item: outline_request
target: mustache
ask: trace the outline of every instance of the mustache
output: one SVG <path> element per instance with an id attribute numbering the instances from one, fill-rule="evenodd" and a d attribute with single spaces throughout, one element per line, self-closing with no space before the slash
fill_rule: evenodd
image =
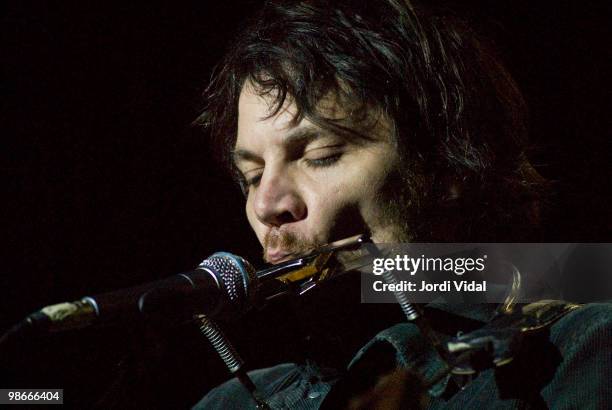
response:
<path id="1" fill-rule="evenodd" d="M 268 254 L 270 250 L 275 250 L 279 249 L 284 253 L 294 256 L 297 256 L 309 253 L 320 246 L 322 245 L 317 242 L 318 241 L 310 240 L 299 234 L 293 232 L 274 230 L 270 230 L 265 236 L 263 242 L 263 259 L 267 262 L 269 262 Z"/>

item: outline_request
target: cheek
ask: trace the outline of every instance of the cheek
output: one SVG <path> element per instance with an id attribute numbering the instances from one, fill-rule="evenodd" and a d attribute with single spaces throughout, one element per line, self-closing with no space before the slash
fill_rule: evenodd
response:
<path id="1" fill-rule="evenodd" d="M 362 161 L 359 167 L 353 167 L 345 173 L 341 184 L 337 185 L 338 196 L 344 202 L 345 206 L 351 206 L 356 207 L 361 218 L 369 225 L 376 224 L 389 200 L 387 191 L 387 184 L 394 168 L 398 166 L 397 159 L 395 153 L 391 151 L 369 156 Z"/>
<path id="2" fill-rule="evenodd" d="M 353 205 L 368 204 L 376 201 L 384 185 L 386 172 L 381 172 L 381 169 L 366 169 L 356 167 L 344 172 L 341 178 L 338 178 L 336 184 L 331 185 L 327 194 L 326 200 L 335 200 L 346 205 Z"/>
<path id="3" fill-rule="evenodd" d="M 309 188 L 304 190 L 304 199 L 307 205 L 309 212 L 309 218 L 318 219 L 333 214 L 335 209 L 340 207 L 349 200 L 350 192 L 349 185 L 345 180 L 334 173 L 328 173 L 328 174 L 309 181 Z"/>
<path id="4" fill-rule="evenodd" d="M 345 169 L 343 169 L 338 172 L 331 172 L 326 175 L 311 181 L 310 189 L 305 190 L 305 199 L 308 209 L 308 218 L 310 227 L 316 231 L 323 231 L 334 226 L 335 224 L 340 223 L 346 224 L 348 218 L 355 221 L 360 219 L 356 211 L 359 207 L 364 195 L 367 184 L 362 175 Z"/>

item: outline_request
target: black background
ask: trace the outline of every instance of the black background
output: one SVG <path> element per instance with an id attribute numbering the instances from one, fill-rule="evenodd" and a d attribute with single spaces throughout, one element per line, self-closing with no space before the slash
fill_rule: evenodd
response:
<path id="1" fill-rule="evenodd" d="M 191 4 L 172 5 L 13 1 L 4 7 L 1 27 L 3 44 L 2 123 L 5 186 L 0 331 L 41 306 L 148 281 L 189 269 L 210 253 L 224 249 L 258 262 L 259 249 L 243 215 L 243 198 L 238 189 L 212 162 L 205 135 L 191 125 L 202 103 L 200 97 L 212 70 L 234 33 L 259 4 L 251 1 L 198 2 Z M 604 1 L 479 1 L 461 2 L 486 21 L 527 98 L 530 108 L 533 162 L 544 176 L 556 182 L 558 194 L 544 224 L 551 241 L 609 241 L 610 223 L 609 113 L 608 16 Z M 125 371 L 116 397 L 135 406 L 180 408 L 192 404 L 207 388 L 228 376 L 193 327 L 135 326 L 128 328 L 87 330 L 31 340 L 0 354 L 7 362 L 0 387 L 64 387 L 68 402 L 79 408 L 91 404 Z M 273 310 L 256 320 L 252 317 L 228 329 L 253 366 L 268 365 L 296 353 L 291 349 L 268 349 L 270 324 L 283 320 Z M 291 333 L 291 324 L 272 333 Z"/>

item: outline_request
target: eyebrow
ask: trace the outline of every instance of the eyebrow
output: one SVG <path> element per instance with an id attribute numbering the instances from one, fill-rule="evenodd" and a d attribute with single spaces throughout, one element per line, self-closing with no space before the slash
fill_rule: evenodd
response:
<path id="1" fill-rule="evenodd" d="M 301 144 L 305 145 L 323 136 L 323 129 L 310 125 L 291 130 L 283 139 L 283 144 L 287 145 L 292 144 Z M 232 151 L 231 154 L 234 164 L 241 161 L 246 161 L 261 162 L 261 157 L 253 152 L 246 149 L 239 148 Z"/>

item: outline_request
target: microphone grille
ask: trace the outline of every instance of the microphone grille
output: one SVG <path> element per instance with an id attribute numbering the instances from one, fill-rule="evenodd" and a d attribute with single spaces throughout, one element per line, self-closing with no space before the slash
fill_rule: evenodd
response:
<path id="1" fill-rule="evenodd" d="M 205 269 L 212 273 L 219 283 L 221 289 L 229 300 L 231 305 L 242 305 L 248 301 L 254 290 L 252 288 L 256 281 L 256 272 L 252 265 L 242 258 L 227 252 L 217 252 L 212 255 L 200 263 L 197 269 Z"/>

